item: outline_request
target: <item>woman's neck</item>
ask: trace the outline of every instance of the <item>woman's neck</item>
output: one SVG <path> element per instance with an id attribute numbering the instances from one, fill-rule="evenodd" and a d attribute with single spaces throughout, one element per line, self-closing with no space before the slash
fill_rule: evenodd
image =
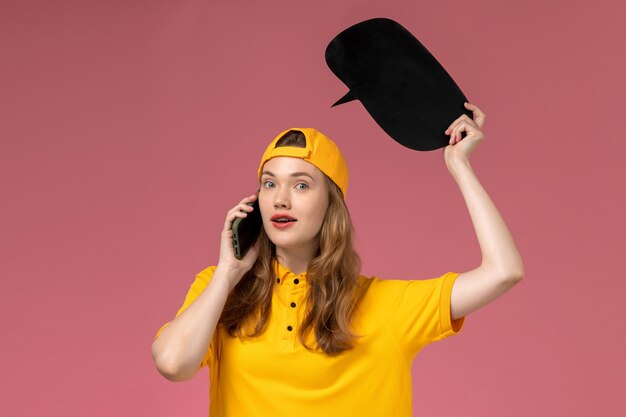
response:
<path id="1" fill-rule="evenodd" d="M 279 263 L 297 275 L 307 271 L 308 265 L 313 258 L 317 249 L 315 248 L 287 249 L 276 247 L 276 256 Z"/>

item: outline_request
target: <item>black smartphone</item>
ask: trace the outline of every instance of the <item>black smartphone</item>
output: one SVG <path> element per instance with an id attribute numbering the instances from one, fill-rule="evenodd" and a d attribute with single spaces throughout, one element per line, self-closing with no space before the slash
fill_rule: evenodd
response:
<path id="1" fill-rule="evenodd" d="M 253 244 L 254 244 L 258 237 L 262 226 L 262 219 L 258 202 L 258 193 L 257 198 L 253 203 L 247 203 L 255 209 L 248 213 L 247 217 L 243 218 L 236 218 L 232 224 L 234 252 L 237 259 L 242 259 Z"/>

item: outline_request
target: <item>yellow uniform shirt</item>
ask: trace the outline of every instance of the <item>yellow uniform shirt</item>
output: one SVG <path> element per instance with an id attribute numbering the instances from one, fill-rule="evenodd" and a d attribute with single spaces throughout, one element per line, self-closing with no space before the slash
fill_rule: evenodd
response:
<path id="1" fill-rule="evenodd" d="M 276 262 L 277 276 L 273 294 L 271 315 L 267 330 L 259 337 L 242 341 L 235 337 L 230 337 L 219 324 L 201 366 L 209 366 L 210 380 L 210 403 L 209 416 L 214 417 L 276 417 L 391 416 L 412 417 L 411 363 L 415 355 L 427 344 L 458 333 L 463 327 L 464 317 L 451 322 L 450 311 L 450 299 L 452 287 L 458 273 L 449 272 L 440 277 L 423 280 L 390 280 L 361 276 L 359 280 L 372 280 L 363 300 L 353 315 L 352 331 L 365 336 L 357 340 L 355 348 L 334 357 L 308 351 L 299 341 L 297 332 L 304 317 L 304 299 L 307 286 L 305 273 L 296 275 Z M 183 312 L 207 286 L 215 269 L 213 265 L 200 272 L 196 277 L 177 316 Z M 310 347 L 316 347 L 312 334 L 306 341 Z M 167 323 L 156 333 L 156 338 Z"/>

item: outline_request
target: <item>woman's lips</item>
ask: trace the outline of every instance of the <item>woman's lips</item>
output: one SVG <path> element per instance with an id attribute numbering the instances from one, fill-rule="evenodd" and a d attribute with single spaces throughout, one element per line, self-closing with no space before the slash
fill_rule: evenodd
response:
<path id="1" fill-rule="evenodd" d="M 279 213 L 275 213 L 271 218 L 271 220 L 285 219 L 290 220 L 297 220 L 291 216 L 287 214 Z"/>
<path id="2" fill-rule="evenodd" d="M 284 222 L 272 221 L 273 226 L 279 229 L 283 229 L 287 228 L 291 226 L 296 222 L 294 221 Z"/>
<path id="3" fill-rule="evenodd" d="M 293 225 L 297 220 L 288 214 L 286 213 L 276 213 L 271 217 L 271 221 L 275 228 L 280 229 L 285 229 Z M 283 221 L 278 221 L 281 220 Z"/>

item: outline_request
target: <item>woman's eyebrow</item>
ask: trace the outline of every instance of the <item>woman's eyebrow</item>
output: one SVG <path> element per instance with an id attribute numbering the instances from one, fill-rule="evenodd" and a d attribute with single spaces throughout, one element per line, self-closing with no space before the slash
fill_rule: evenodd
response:
<path id="1" fill-rule="evenodd" d="M 313 181 L 316 182 L 315 178 L 308 173 L 304 172 L 295 172 L 290 174 L 291 177 L 307 176 L 308 177 Z M 264 171 L 263 170 L 262 175 L 268 175 L 274 177 L 276 177 L 276 175 L 269 171 Z"/>
<path id="2" fill-rule="evenodd" d="M 312 181 L 316 182 L 315 178 L 308 173 L 304 172 L 295 172 L 290 175 L 292 177 L 297 177 L 304 176 L 309 177 Z"/>

